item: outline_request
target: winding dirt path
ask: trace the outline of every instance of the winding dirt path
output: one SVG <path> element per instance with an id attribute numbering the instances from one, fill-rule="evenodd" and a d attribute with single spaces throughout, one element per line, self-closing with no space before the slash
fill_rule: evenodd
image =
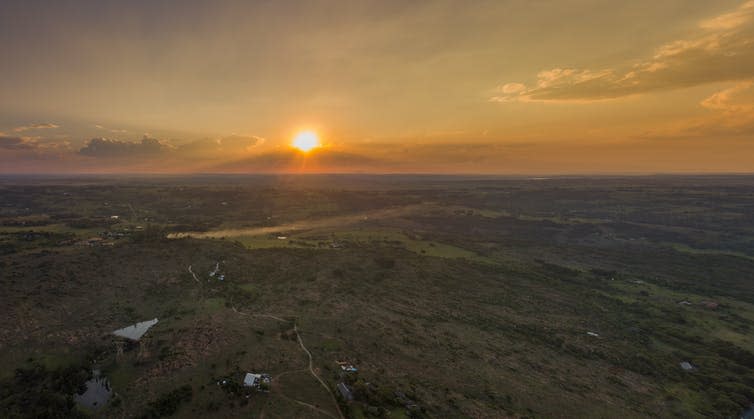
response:
<path id="1" fill-rule="evenodd" d="M 336 398 L 334 394 L 324 381 L 315 371 L 313 365 L 313 357 L 311 353 L 304 344 L 294 319 L 293 324 L 293 329 L 296 334 L 297 340 L 301 348 L 306 354 L 308 358 L 308 370 L 311 374 L 325 389 L 330 396 L 337 410 L 339 416 L 335 416 L 328 412 L 313 405 L 287 396 L 279 391 L 280 396 L 288 400 L 310 408 L 335 419 L 345 419 Z M 274 315 L 262 313 L 245 313 L 238 310 L 235 306 L 231 306 L 232 310 L 236 313 L 243 316 L 268 318 L 280 322 L 287 322 L 291 321 Z M 196 282 L 201 284 L 197 276 L 192 269 L 192 265 L 188 265 L 188 271 L 193 277 Z M 277 375 L 279 376 L 292 371 L 288 371 Z M 260 416 L 264 416 L 264 411 Z"/>
<path id="2" fill-rule="evenodd" d="M 304 344 L 300 333 L 298 330 L 296 322 L 293 320 L 293 329 L 296 334 L 297 340 L 301 348 L 306 354 L 308 358 L 308 370 L 311 374 L 324 388 L 330 396 L 337 410 L 338 414 L 341 419 L 345 419 L 335 396 L 329 387 L 325 382 L 315 371 L 313 365 L 313 357 L 311 353 Z M 244 313 L 231 306 L 232 310 L 238 314 L 243 316 L 256 317 L 263 317 L 282 322 L 289 322 L 289 321 L 274 315 L 266 314 L 254 314 Z M 288 397 L 281 393 L 278 395 L 297 403 L 314 409 L 331 417 L 337 418 L 337 417 L 311 404 Z"/>
<path id="3" fill-rule="evenodd" d="M 344 418 L 336 398 L 334 394 L 324 381 L 320 377 L 315 371 L 313 367 L 313 358 L 309 350 L 305 346 L 301 337 L 301 335 L 298 331 L 296 323 L 294 321 L 294 331 L 296 334 L 298 342 L 303 350 L 307 355 L 309 359 L 309 370 L 312 375 L 318 380 L 327 391 L 336 407 L 341 418 Z"/>
<path id="4" fill-rule="evenodd" d="M 189 265 L 188 268 L 188 270 L 192 275 L 194 279 L 197 283 L 201 283 L 198 278 L 196 274 L 192 271 L 192 265 Z"/>

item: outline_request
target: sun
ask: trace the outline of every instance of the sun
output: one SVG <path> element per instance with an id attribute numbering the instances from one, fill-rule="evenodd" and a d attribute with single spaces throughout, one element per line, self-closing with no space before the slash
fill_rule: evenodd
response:
<path id="1" fill-rule="evenodd" d="M 303 152 L 308 152 L 313 149 L 320 146 L 318 135 L 312 131 L 302 131 L 296 134 L 292 142 L 292 146 L 297 149 Z"/>

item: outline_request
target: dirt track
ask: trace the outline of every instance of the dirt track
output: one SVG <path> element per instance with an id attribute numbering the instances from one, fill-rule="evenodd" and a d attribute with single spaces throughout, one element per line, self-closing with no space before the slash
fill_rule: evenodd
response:
<path id="1" fill-rule="evenodd" d="M 167 238 L 181 238 L 185 237 L 204 238 L 213 238 L 266 235 L 291 231 L 317 229 L 333 227 L 340 227 L 354 224 L 371 219 L 390 218 L 398 217 L 418 212 L 427 206 L 419 204 L 379 210 L 363 212 L 355 214 L 343 215 L 289 223 L 275 226 L 265 227 L 234 229 L 227 229 L 204 232 L 192 232 L 170 233 Z"/>
<path id="2" fill-rule="evenodd" d="M 298 343 L 307 356 L 308 358 L 308 370 L 315 379 L 319 381 L 330 396 L 335 406 L 340 418 L 345 418 L 336 399 L 335 395 L 325 382 L 316 372 L 313 367 L 313 358 L 310 351 L 306 347 L 304 344 L 295 322 L 294 320 L 293 324 Z M 245 313 L 238 310 L 234 307 L 231 307 L 233 311 L 240 315 L 255 317 L 264 317 L 283 322 L 287 322 L 288 321 L 275 315 L 254 313 L 254 314 Z M 285 397 L 299 404 L 309 407 L 333 417 L 332 415 L 325 411 L 307 403 L 282 395 Z"/>

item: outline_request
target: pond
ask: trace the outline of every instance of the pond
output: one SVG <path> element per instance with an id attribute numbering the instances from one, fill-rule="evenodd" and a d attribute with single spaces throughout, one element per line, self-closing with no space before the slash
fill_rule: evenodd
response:
<path id="1" fill-rule="evenodd" d="M 105 377 L 100 375 L 100 370 L 94 370 L 92 379 L 88 380 L 86 383 L 86 391 L 82 394 L 74 394 L 74 400 L 79 404 L 90 409 L 96 409 L 100 408 L 106 404 L 112 394 L 112 390 L 109 383 Z"/>

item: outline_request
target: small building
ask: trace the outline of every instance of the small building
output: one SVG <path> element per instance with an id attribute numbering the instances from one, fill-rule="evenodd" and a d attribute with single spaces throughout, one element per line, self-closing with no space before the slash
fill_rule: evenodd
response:
<path id="1" fill-rule="evenodd" d="M 344 382 L 341 382 L 337 384 L 337 388 L 343 399 L 347 401 L 352 401 L 353 399 L 353 395 L 350 389 Z"/>
<path id="2" fill-rule="evenodd" d="M 143 339 L 144 334 L 158 322 L 157 318 L 150 320 L 141 322 L 116 330 L 110 333 L 115 337 L 114 342 L 116 349 L 116 359 L 118 359 L 124 354 L 124 350 L 128 349 L 128 350 L 132 349 L 138 345 L 139 351 L 137 355 L 137 359 L 142 359 L 148 355 L 147 344 Z"/>
<path id="3" fill-rule="evenodd" d="M 336 363 L 340 366 L 341 370 L 345 372 L 356 372 L 359 370 L 350 363 L 345 361 L 337 361 Z"/>
<path id="4" fill-rule="evenodd" d="M 691 371 L 695 369 L 695 367 L 690 363 L 686 361 L 680 363 L 681 368 L 685 371 Z"/>
<path id="5" fill-rule="evenodd" d="M 261 374 L 247 373 L 244 378 L 243 383 L 244 387 L 258 387 L 261 382 Z"/>
<path id="6" fill-rule="evenodd" d="M 133 325 L 116 330 L 112 332 L 113 335 L 133 341 L 139 341 L 146 332 L 153 326 L 158 323 L 158 319 L 156 318 L 151 320 L 140 322 Z"/>
<path id="7" fill-rule="evenodd" d="M 244 387 L 256 388 L 258 390 L 264 390 L 268 389 L 271 382 L 271 375 L 264 373 L 246 373 L 243 382 Z"/>

